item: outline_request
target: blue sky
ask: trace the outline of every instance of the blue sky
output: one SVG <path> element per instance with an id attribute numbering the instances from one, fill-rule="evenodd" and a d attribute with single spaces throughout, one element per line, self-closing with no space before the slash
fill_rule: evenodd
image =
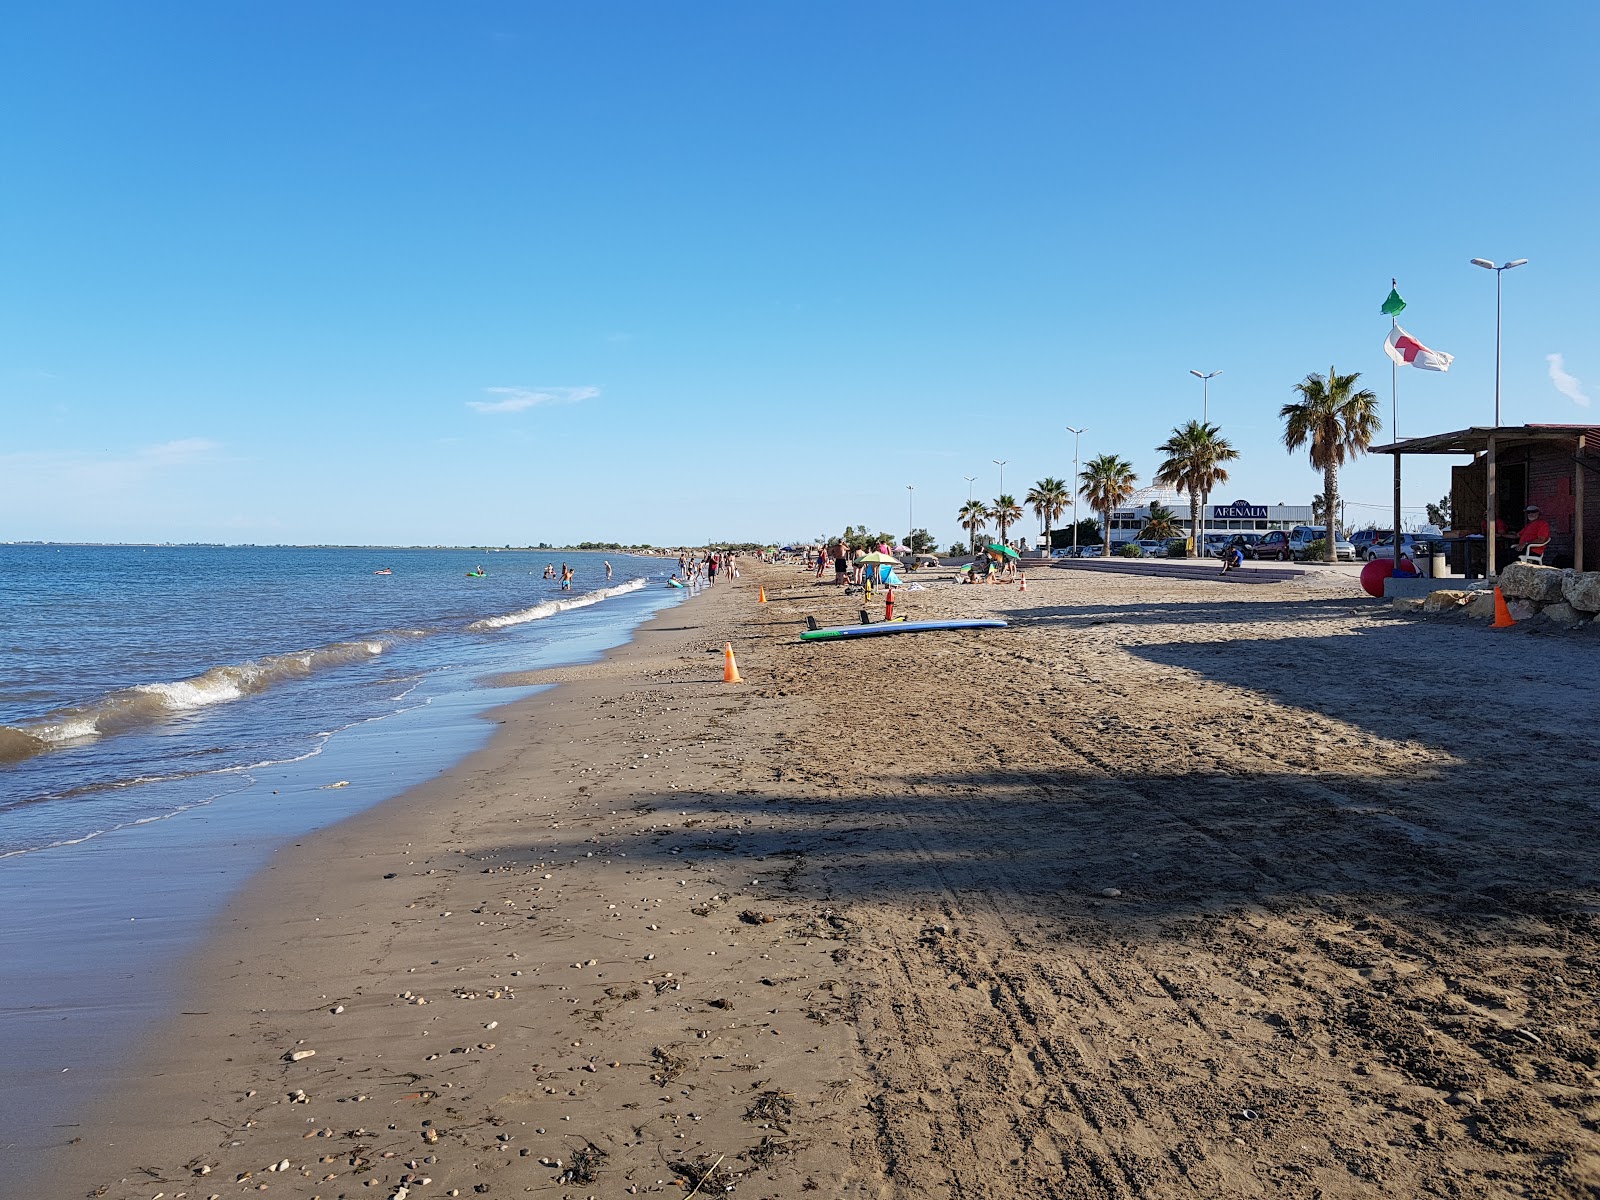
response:
<path id="1" fill-rule="evenodd" d="M 914 484 L 915 522 L 950 542 L 971 474 L 983 498 L 1033 482 L 1072 471 L 1070 425 L 1087 426 L 1081 454 L 1122 453 L 1147 482 L 1170 428 L 1200 413 L 1198 370 L 1215 370 L 1209 413 L 1243 453 L 1225 498 L 1306 503 L 1320 480 L 1282 448 L 1277 411 L 1308 371 L 1359 370 L 1389 407 L 1381 302 L 1397 276 L 1412 334 L 1457 356 L 1450 374 L 1401 373 L 1401 434 L 1491 423 L 1495 281 L 1468 258 L 1531 259 L 1505 276 L 1504 420 L 1584 422 L 1600 383 L 1596 210 L 1599 11 L 1593 4 L 1127 5 L 884 3 L 89 4 L 63 0 L 6 16 L 0 43 L 0 163 L 0 539 L 511 543 L 806 537 L 856 522 L 901 531 Z M 1388 505 L 1388 457 L 1346 471 L 1353 521 Z M 1445 492 L 1450 460 L 1409 460 L 1408 508 Z"/>

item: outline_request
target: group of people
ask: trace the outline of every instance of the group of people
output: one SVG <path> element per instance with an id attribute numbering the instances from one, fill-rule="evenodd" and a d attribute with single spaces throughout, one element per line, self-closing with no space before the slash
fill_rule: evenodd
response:
<path id="1" fill-rule="evenodd" d="M 681 574 L 673 576 L 674 581 L 680 579 L 686 584 L 714 586 L 718 572 L 736 580 L 740 575 L 737 564 L 737 556 L 730 551 L 709 551 L 702 558 L 690 552 L 680 553 L 678 561 Z"/>
<path id="2" fill-rule="evenodd" d="M 562 563 L 558 574 L 557 569 L 553 563 L 545 566 L 542 577 L 547 580 L 560 579 L 560 591 L 571 591 L 575 573 L 574 569 L 567 563 Z M 603 564 L 606 581 L 610 581 L 613 577 L 613 566 L 608 560 L 604 560 Z"/>

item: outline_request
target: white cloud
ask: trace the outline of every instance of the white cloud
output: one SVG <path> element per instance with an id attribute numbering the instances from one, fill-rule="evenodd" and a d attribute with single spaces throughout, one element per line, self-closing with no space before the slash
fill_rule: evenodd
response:
<path id="1" fill-rule="evenodd" d="M 596 387 L 557 387 L 535 388 L 509 387 L 491 387 L 483 389 L 486 394 L 500 398 L 487 401 L 469 401 L 466 406 L 480 413 L 498 413 L 519 412 L 532 407 L 548 404 L 572 404 L 599 396 L 601 390 Z"/>
<path id="2" fill-rule="evenodd" d="M 32 489 L 69 487 L 91 493 L 130 488 L 160 474 L 209 459 L 221 446 L 217 443 L 203 438 L 188 438 L 117 453 L 76 450 L 19 452 L 0 456 L 0 480 L 13 486 L 20 495 Z"/>
<path id="3" fill-rule="evenodd" d="M 1549 376 L 1557 391 L 1584 408 L 1590 406 L 1590 399 L 1583 390 L 1581 380 L 1564 370 L 1564 356 L 1558 352 L 1546 355 Z"/>

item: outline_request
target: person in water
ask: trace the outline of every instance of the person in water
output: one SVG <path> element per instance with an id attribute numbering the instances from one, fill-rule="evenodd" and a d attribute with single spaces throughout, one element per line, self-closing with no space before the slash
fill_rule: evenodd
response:
<path id="1" fill-rule="evenodd" d="M 563 563 L 561 571 L 561 590 L 570 591 L 574 572 L 567 564 Z"/>
<path id="2" fill-rule="evenodd" d="M 605 576 L 608 582 L 613 578 L 613 570 L 612 566 L 608 560 L 604 561 Z"/>

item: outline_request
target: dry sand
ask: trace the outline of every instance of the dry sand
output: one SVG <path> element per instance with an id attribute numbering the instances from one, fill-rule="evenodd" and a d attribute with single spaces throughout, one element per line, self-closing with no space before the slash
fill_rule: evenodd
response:
<path id="1" fill-rule="evenodd" d="M 431 785 L 280 853 L 193 964 L 185 1008 L 27 1195 L 344 1197 L 734 1195 L 745 1197 L 1572 1197 L 1600 1195 L 1600 1099 L 1594 742 L 1600 639 L 1400 617 L 1357 597 L 1347 575 L 1260 587 L 1043 570 L 1017 588 L 956 588 L 944 572 L 897 598 L 912 616 L 1002 614 L 1012 628 L 811 645 L 796 640 L 804 615 L 849 622 L 860 603 L 792 569 L 761 569 L 658 617 L 604 663 L 541 676 L 562 686 L 508 708 L 493 745 Z M 725 641 L 734 642 L 746 684 L 717 683 Z"/>

